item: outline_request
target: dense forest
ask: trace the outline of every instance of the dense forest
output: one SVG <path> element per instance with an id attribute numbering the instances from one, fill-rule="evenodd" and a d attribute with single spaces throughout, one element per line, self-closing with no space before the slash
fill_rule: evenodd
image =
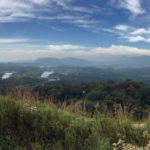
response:
<path id="1" fill-rule="evenodd" d="M 122 82 L 115 83 L 117 82 L 111 81 L 103 82 L 99 82 L 95 83 L 95 82 L 90 83 L 74 84 L 66 84 L 58 83 L 54 85 L 38 85 L 33 87 L 25 86 L 27 87 L 21 86 L 16 86 L 16 88 L 7 88 L 0 91 L 4 95 L 13 95 L 13 97 L 18 97 L 19 94 L 21 99 L 24 95 L 24 97 L 34 97 L 34 99 L 38 99 L 42 101 L 45 100 L 50 100 L 54 102 L 55 104 L 64 103 L 68 104 L 80 102 L 82 104 L 80 105 L 85 105 L 85 110 L 91 114 L 91 115 L 96 111 L 102 112 L 104 113 L 108 113 L 112 115 L 118 115 L 118 113 L 122 113 L 122 115 L 126 115 L 131 117 L 135 119 L 143 119 L 148 117 L 149 116 L 150 106 L 150 88 L 149 86 L 142 83 L 135 82 L 131 80 L 127 80 Z"/>

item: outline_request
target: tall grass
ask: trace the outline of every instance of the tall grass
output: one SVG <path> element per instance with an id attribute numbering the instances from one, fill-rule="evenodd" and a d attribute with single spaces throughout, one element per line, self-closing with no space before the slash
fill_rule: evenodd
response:
<path id="1" fill-rule="evenodd" d="M 101 114 L 97 114 L 92 118 L 69 111 L 68 108 L 57 108 L 54 104 L 50 103 L 42 103 L 37 101 L 13 100 L 12 98 L 4 97 L 0 97 L 0 149 L 5 150 L 21 150 L 25 149 L 30 150 L 76 150 L 112 150 L 112 143 L 117 142 L 120 138 L 125 140 L 126 142 L 134 144 L 143 145 L 147 143 L 149 139 L 143 137 L 142 134 L 145 129 L 137 129 L 132 126 L 133 122 L 125 118 L 114 118 Z"/>

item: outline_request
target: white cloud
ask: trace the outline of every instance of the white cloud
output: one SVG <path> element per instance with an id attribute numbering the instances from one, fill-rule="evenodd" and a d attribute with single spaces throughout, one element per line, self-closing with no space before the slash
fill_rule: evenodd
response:
<path id="1" fill-rule="evenodd" d="M 14 73 L 10 72 L 12 73 L 6 73 L 0 78 L 3 80 L 10 78 Z"/>
<path id="2" fill-rule="evenodd" d="M 61 49 L 66 50 L 70 50 L 83 49 L 86 47 L 82 46 L 69 44 L 65 44 L 63 45 L 49 45 L 48 48 L 52 50 L 60 50 Z"/>
<path id="3" fill-rule="evenodd" d="M 0 22 L 11 22 L 15 21 L 19 20 L 17 21 L 21 21 L 25 18 L 31 17 L 33 14 L 32 15 L 31 11 L 33 7 L 33 6 L 28 3 L 30 2 L 21 1 L 15 0 L 17 1 L 11 0 L 1 0 L 0 3 Z"/>
<path id="4" fill-rule="evenodd" d="M 63 13 L 65 11 L 71 12 L 67 14 L 69 14 L 73 16 L 77 16 L 78 12 L 83 13 L 89 14 L 94 13 L 95 10 L 92 6 L 91 8 L 78 6 L 72 4 L 72 0 L 25 0 L 0 0 L 0 22 L 11 22 L 16 21 L 14 22 L 25 20 L 33 19 L 34 18 L 38 19 L 46 17 L 45 18 L 51 17 L 55 18 L 55 16 L 57 16 Z M 46 12 L 48 13 L 43 13 Z"/>
<path id="5" fill-rule="evenodd" d="M 8 43 L 20 43 L 29 42 L 29 39 L 21 38 L 0 38 L 0 44 L 1 44 L 5 43 L 3 44 Z"/>
<path id="6" fill-rule="evenodd" d="M 150 27 L 148 28 L 136 28 L 134 27 L 121 24 L 119 24 L 115 26 L 114 29 L 116 29 L 114 33 L 116 33 L 116 35 L 122 39 L 124 39 L 128 41 L 129 42 L 141 42 L 150 43 Z"/>
<path id="7" fill-rule="evenodd" d="M 150 43 L 150 38 L 146 38 L 142 36 L 138 35 L 139 36 L 129 36 L 125 38 L 130 42 L 145 42 Z"/>
<path id="8" fill-rule="evenodd" d="M 97 19 L 92 19 L 92 16 L 98 12 L 99 6 L 95 7 L 91 6 L 82 6 L 75 3 L 75 1 L 71 0 L 0 0 L 0 22 L 6 23 L 15 22 L 21 22 L 30 21 L 34 19 L 38 20 L 55 21 L 61 21 L 61 23 L 66 23 L 73 24 L 76 26 L 87 29 L 87 26 L 90 31 L 94 31 L 98 29 L 96 28 L 101 25 L 101 21 Z"/>
<path id="9" fill-rule="evenodd" d="M 119 3 L 120 7 L 124 8 L 131 12 L 131 13 L 135 15 L 139 15 L 145 13 L 145 11 L 142 7 L 141 4 L 141 0 L 119 0 Z"/>
<path id="10" fill-rule="evenodd" d="M 137 29 L 131 32 L 130 34 L 133 35 L 148 34 L 150 34 L 150 28 L 148 29 L 142 28 L 138 28 L 140 29 Z"/>
<path id="11" fill-rule="evenodd" d="M 1 55 L 0 56 L 0 60 L 3 61 L 18 61 L 31 60 L 36 59 L 42 57 L 52 57 L 56 58 L 73 57 L 85 59 L 90 60 L 104 60 L 106 61 L 110 59 L 111 58 L 119 58 L 123 56 L 150 56 L 150 50 L 146 49 L 143 49 L 132 47 L 120 45 L 113 45 L 107 48 L 101 47 L 90 48 L 85 46 L 75 45 L 67 44 L 63 44 L 65 45 L 49 45 L 47 49 L 41 49 L 37 50 L 33 49 L 7 49 L 0 50 Z"/>
<path id="12" fill-rule="evenodd" d="M 129 26 L 121 24 L 117 25 L 114 27 L 114 28 L 121 31 L 128 31 L 129 27 Z"/>
<path id="13" fill-rule="evenodd" d="M 135 29 L 131 32 L 130 32 L 128 37 L 126 38 L 131 42 L 145 42 L 150 43 L 150 28 L 139 28 Z"/>
<path id="14" fill-rule="evenodd" d="M 51 75 L 55 73 L 56 72 L 52 71 L 49 72 L 46 71 L 41 74 L 41 78 L 47 78 Z"/>
<path id="15" fill-rule="evenodd" d="M 98 47 L 100 48 L 96 48 L 92 51 L 98 54 L 105 54 L 115 56 L 136 56 L 145 55 L 150 56 L 150 50 L 143 49 L 132 47 L 120 45 L 119 46 L 117 45 L 112 45 L 112 46 L 108 48 L 104 48 Z"/>

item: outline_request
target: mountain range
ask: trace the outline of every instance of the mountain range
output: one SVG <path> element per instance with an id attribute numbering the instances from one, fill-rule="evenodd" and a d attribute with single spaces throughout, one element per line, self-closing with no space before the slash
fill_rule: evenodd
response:
<path id="1" fill-rule="evenodd" d="M 82 59 L 69 57 L 65 58 L 57 59 L 59 58 L 40 58 L 34 61 L 34 64 L 38 65 L 47 66 L 55 67 L 56 66 L 65 66 L 82 67 L 110 67 L 115 68 L 113 67 L 122 68 L 132 68 L 130 67 L 137 68 L 146 67 L 150 67 L 150 56 L 137 56 L 135 57 L 122 57 L 118 59 L 110 60 L 100 61 L 102 60 L 93 61 Z"/>

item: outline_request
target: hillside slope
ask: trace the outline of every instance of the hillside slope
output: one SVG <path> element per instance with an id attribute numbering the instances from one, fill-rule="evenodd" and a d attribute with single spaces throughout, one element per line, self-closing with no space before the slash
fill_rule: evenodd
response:
<path id="1" fill-rule="evenodd" d="M 146 127 L 139 129 L 132 126 L 132 121 L 124 118 L 113 118 L 100 114 L 95 115 L 95 117 L 91 118 L 84 115 L 80 115 L 76 113 L 72 113 L 61 108 L 57 108 L 54 104 L 50 103 L 45 103 L 21 100 L 13 100 L 7 97 L 0 97 L 0 149 L 5 150 L 20 150 L 24 149 L 33 150 L 92 150 L 109 150 L 113 149 L 112 144 L 117 142 L 119 139 L 123 139 L 126 143 L 137 144 L 141 146 L 145 146 L 148 142 L 150 140 L 148 136 L 143 137 L 143 131 L 150 131 L 150 128 Z"/>

